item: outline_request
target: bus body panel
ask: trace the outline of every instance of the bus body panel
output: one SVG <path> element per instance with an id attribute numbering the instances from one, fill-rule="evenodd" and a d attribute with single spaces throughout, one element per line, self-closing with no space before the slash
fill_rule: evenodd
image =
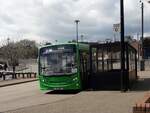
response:
<path id="1" fill-rule="evenodd" d="M 80 72 L 80 57 L 79 52 L 80 50 L 85 51 L 89 51 L 89 46 L 86 44 L 78 44 L 80 45 L 74 44 L 60 44 L 58 45 L 54 45 L 42 47 L 39 50 L 39 55 L 38 59 L 39 67 L 39 77 L 40 89 L 43 90 L 81 90 L 83 89 L 82 84 L 82 82 Z M 40 50 L 44 48 L 48 48 L 54 46 L 52 47 L 56 46 L 60 46 L 61 45 L 75 45 L 76 47 L 76 62 L 78 66 L 77 65 L 78 69 L 77 67 L 77 72 L 76 74 L 64 75 L 66 74 L 62 75 L 54 75 L 46 76 L 42 74 L 40 74 Z"/>
<path id="2" fill-rule="evenodd" d="M 41 75 L 39 76 L 40 88 L 42 90 L 68 90 L 81 89 L 81 84 L 80 79 L 77 74 L 73 74 L 71 75 L 67 75 L 63 76 L 65 75 L 61 76 L 63 75 L 59 76 L 45 76 Z"/>

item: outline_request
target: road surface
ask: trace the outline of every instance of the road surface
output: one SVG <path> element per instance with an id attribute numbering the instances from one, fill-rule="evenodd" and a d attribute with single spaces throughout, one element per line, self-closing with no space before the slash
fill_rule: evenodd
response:
<path id="1" fill-rule="evenodd" d="M 9 113 L 132 113 L 132 108 L 139 99 L 142 99 L 145 94 L 150 91 L 150 71 L 148 72 L 143 72 L 139 73 L 141 76 L 139 80 L 132 89 L 133 90 L 125 93 L 121 93 L 120 91 L 83 91 L 76 94 L 54 94 L 50 93 L 48 94 L 41 92 L 38 88 L 38 83 L 36 82 L 27 83 L 14 86 L 4 87 L 5 88 L 0 88 L 0 112 Z"/>
<path id="2" fill-rule="evenodd" d="M 1 88 L 0 89 L 0 112 L 9 111 L 10 111 L 23 108 L 34 106 L 41 105 L 49 103 L 52 103 L 58 101 L 63 100 L 65 99 L 74 96 L 71 94 L 61 94 L 63 95 L 55 94 L 48 94 L 39 90 L 38 82 L 36 81 L 37 82 L 33 82 L 21 84 L 17 85 L 9 86 Z"/>

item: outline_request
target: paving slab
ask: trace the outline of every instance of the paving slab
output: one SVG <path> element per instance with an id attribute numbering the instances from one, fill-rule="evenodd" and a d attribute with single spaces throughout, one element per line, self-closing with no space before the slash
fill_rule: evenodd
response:
<path id="1" fill-rule="evenodd" d="M 19 84 L 28 82 L 37 81 L 39 79 L 35 78 L 26 78 L 24 79 L 19 79 L 5 80 L 1 80 L 0 83 L 0 87 L 6 87 L 7 86 Z"/>
<path id="2" fill-rule="evenodd" d="M 148 72 L 138 72 L 139 78 L 138 82 L 136 83 L 130 91 L 123 93 L 119 91 L 83 91 L 77 94 L 76 95 L 66 99 L 57 101 L 52 103 L 48 103 L 39 105 L 21 108 L 19 108 L 15 110 L 4 112 L 7 113 L 132 113 L 132 108 L 135 103 L 139 100 L 144 97 L 144 95 L 150 91 L 150 71 Z M 52 94 L 55 95 L 59 95 L 57 94 Z"/>

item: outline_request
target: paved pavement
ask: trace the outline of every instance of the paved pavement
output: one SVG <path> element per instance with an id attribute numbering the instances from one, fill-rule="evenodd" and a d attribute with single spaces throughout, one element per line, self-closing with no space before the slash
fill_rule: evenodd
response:
<path id="1" fill-rule="evenodd" d="M 37 78 L 28 78 L 24 79 L 18 79 L 8 80 L 4 80 L 6 81 L 2 80 L 0 82 L 0 87 L 6 87 L 7 86 L 19 84 L 28 82 L 37 81 Z"/>
<path id="2" fill-rule="evenodd" d="M 0 90 L 0 111 L 5 111 L 5 113 L 132 113 L 132 107 L 135 103 L 137 101 L 143 97 L 149 90 L 150 92 L 150 72 L 140 72 L 140 78 L 131 91 L 124 93 L 119 92 L 121 91 L 83 91 L 73 95 L 60 93 L 60 94 L 50 93 L 46 94 L 39 91 L 37 87 L 37 82 L 28 83 L 24 84 L 17 85 L 14 87 L 11 86 L 2 88 Z"/>
<path id="3" fill-rule="evenodd" d="M 123 93 L 117 92 L 111 91 L 113 92 L 107 91 L 103 91 L 99 92 L 99 91 L 97 92 L 82 92 L 73 97 L 64 100 L 60 100 L 53 103 L 51 103 L 40 105 L 23 108 L 17 110 L 5 112 L 8 113 L 132 113 L 132 107 L 137 99 L 142 97 L 144 93 L 138 92 L 138 95 L 136 92 L 128 93 Z"/>
<path id="4" fill-rule="evenodd" d="M 31 82 L 17 85 L 9 86 L 0 88 L 0 112 L 8 111 L 12 111 L 18 109 L 32 107 L 34 106 L 45 105 L 45 104 L 55 102 L 59 100 L 62 100 L 69 97 L 73 96 L 75 95 L 54 95 L 43 92 L 39 90 L 38 81 L 34 81 L 36 82 Z M 32 112 L 31 110 L 30 112 Z"/>

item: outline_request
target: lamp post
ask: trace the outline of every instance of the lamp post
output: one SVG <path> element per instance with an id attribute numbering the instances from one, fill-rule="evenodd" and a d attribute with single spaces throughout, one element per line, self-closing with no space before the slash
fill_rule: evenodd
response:
<path id="1" fill-rule="evenodd" d="M 127 90 L 125 86 L 124 87 L 125 83 L 124 79 L 125 77 L 125 72 L 124 74 L 125 70 L 125 49 L 124 34 L 124 0 L 120 0 L 120 16 L 121 30 L 120 36 L 121 38 L 121 91 L 126 91 Z"/>
<path id="2" fill-rule="evenodd" d="M 144 44 L 143 46 L 144 38 L 144 4 L 142 0 L 140 0 L 141 6 L 141 42 L 142 56 L 141 63 L 140 68 L 141 66 L 141 71 L 144 71 L 145 70 L 145 66 L 144 53 Z M 150 0 L 146 1 L 149 3 L 150 3 Z"/>
<path id="3" fill-rule="evenodd" d="M 76 39 L 77 47 L 79 47 L 78 40 L 78 23 L 81 21 L 79 20 L 75 20 L 76 26 Z M 77 61 L 79 65 L 79 49 L 77 49 L 77 58 L 78 60 Z M 78 64 L 77 67 L 78 70 L 80 68 Z M 79 75 L 79 70 L 78 73 Z"/>
<path id="4" fill-rule="evenodd" d="M 144 3 L 140 0 L 141 4 L 141 42 L 142 56 L 140 68 L 142 72 L 143 71 L 145 70 L 144 54 L 143 42 L 144 34 Z"/>
<path id="5" fill-rule="evenodd" d="M 76 41 L 78 45 L 78 22 L 79 24 L 80 20 L 75 20 L 76 26 Z"/>

